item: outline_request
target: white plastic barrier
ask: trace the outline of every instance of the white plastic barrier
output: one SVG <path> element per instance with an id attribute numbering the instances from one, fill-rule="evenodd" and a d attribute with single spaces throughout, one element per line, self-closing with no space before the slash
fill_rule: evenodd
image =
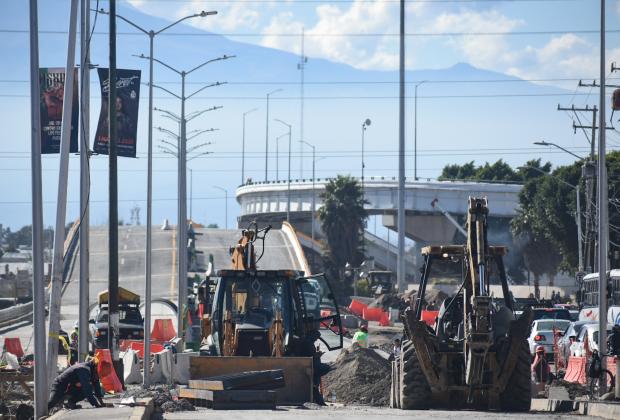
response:
<path id="1" fill-rule="evenodd" d="M 154 354 L 154 357 L 152 373 L 152 379 L 153 383 L 168 384 L 172 383 L 173 378 L 172 375 L 172 366 L 173 362 L 172 357 L 172 352 L 169 348 L 161 352 Z"/>
<path id="2" fill-rule="evenodd" d="M 130 349 L 125 352 L 123 356 L 124 374 L 124 384 L 138 384 L 142 383 L 142 375 L 140 370 L 138 354 L 133 350 Z"/>
<path id="3" fill-rule="evenodd" d="M 188 384 L 190 377 L 190 356 L 198 356 L 200 352 L 186 352 L 184 353 L 178 353 L 174 355 L 173 360 L 174 360 L 173 367 L 173 375 L 174 383 L 184 385 Z"/>

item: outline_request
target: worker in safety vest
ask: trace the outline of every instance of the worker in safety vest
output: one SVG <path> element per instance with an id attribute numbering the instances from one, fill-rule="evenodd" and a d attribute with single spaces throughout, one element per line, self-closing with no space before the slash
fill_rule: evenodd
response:
<path id="1" fill-rule="evenodd" d="M 354 334 L 353 339 L 353 344 L 356 344 L 360 347 L 367 348 L 368 346 L 368 330 L 366 325 L 361 325 L 358 331 Z"/>
<path id="2" fill-rule="evenodd" d="M 71 409 L 82 408 L 76 403 L 85 399 L 89 401 L 92 406 L 101 408 L 104 404 L 102 399 L 103 395 L 99 380 L 99 376 L 97 370 L 97 361 L 93 359 L 83 363 L 76 363 L 57 376 L 52 385 L 50 397 L 48 404 L 48 410 L 50 410 L 68 397 L 66 407 Z M 102 366 L 102 375 L 107 376 L 110 372 L 110 368 L 107 363 Z"/>
<path id="3" fill-rule="evenodd" d="M 78 353 L 79 331 L 79 322 L 76 321 L 74 324 L 74 328 L 70 335 L 69 339 L 70 357 L 70 365 L 77 363 L 78 359 Z"/>

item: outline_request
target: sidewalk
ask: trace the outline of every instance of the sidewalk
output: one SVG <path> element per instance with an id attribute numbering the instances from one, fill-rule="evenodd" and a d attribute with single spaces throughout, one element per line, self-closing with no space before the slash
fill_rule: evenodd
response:
<path id="1" fill-rule="evenodd" d="M 86 401 L 82 401 L 82 409 L 70 410 L 62 410 L 49 417 L 48 420 L 81 420 L 85 419 L 94 420 L 105 420 L 109 419 L 120 420 L 145 420 L 150 418 L 153 410 L 153 406 L 152 399 L 148 398 L 144 398 L 136 400 L 144 405 L 131 407 L 127 406 L 121 406 L 98 408 L 94 408 Z M 119 398 L 105 398 L 104 401 L 107 403 L 119 404 Z"/>

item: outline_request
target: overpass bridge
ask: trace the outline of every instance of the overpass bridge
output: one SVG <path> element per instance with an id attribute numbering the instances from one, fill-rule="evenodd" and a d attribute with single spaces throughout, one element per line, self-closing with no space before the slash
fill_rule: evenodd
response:
<path id="1" fill-rule="evenodd" d="M 406 183 L 405 190 L 406 228 L 406 237 L 424 243 L 436 243 L 451 242 L 457 229 L 442 214 L 431 206 L 431 202 L 436 199 L 444 210 L 454 216 L 465 216 L 467 209 L 467 200 L 469 196 L 484 196 L 488 198 L 492 218 L 513 218 L 518 207 L 518 194 L 523 186 L 515 184 L 468 182 L 456 181 L 417 181 Z M 242 209 L 238 220 L 240 227 L 255 219 L 276 226 L 286 218 L 288 185 L 286 181 L 247 183 L 237 188 L 236 197 Z M 290 221 L 295 228 L 309 235 L 313 224 L 316 238 L 322 235 L 317 223 L 311 224 L 313 196 L 317 211 L 322 205 L 321 195 L 330 179 L 296 180 L 290 184 Z M 364 185 L 365 199 L 369 202 L 365 207 L 370 215 L 381 215 L 384 226 L 396 232 L 396 221 L 398 192 L 396 179 L 371 177 L 365 180 Z"/>

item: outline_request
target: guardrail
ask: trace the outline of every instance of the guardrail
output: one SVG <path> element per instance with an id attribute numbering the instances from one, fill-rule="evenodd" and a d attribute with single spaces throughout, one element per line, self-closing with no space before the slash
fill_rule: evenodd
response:
<path id="1" fill-rule="evenodd" d="M 20 322 L 32 317 L 33 311 L 33 302 L 29 302 L 24 304 L 20 304 L 12 307 L 0 310 L 0 329 L 18 322 Z"/>

